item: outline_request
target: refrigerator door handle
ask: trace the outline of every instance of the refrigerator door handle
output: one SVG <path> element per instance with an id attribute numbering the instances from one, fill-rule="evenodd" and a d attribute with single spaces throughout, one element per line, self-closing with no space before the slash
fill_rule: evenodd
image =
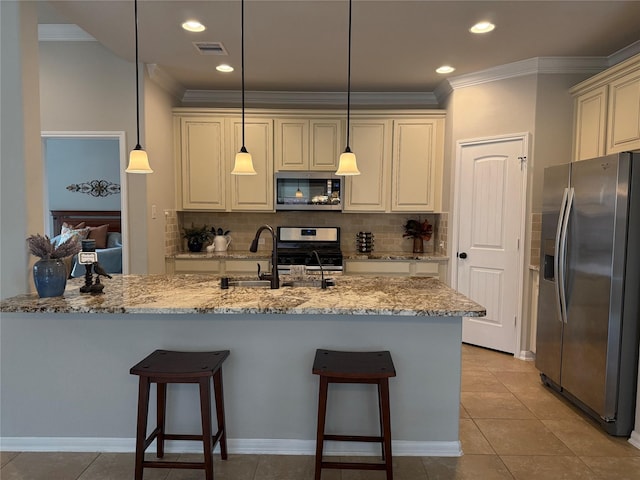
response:
<path id="1" fill-rule="evenodd" d="M 564 320 L 563 306 L 560 287 L 561 279 L 560 267 L 562 255 L 561 254 L 561 242 L 563 221 L 566 213 L 566 209 L 569 193 L 569 189 L 565 187 L 564 191 L 558 217 L 557 227 L 554 246 L 555 252 L 553 269 L 554 267 L 555 287 L 555 298 L 558 315 L 558 319 L 562 324 Z"/>
<path id="2" fill-rule="evenodd" d="M 566 266 L 567 244 L 567 234 L 569 219 L 572 208 L 575 190 L 572 186 L 568 191 L 567 201 L 562 221 L 562 225 L 560 237 L 559 271 L 558 286 L 562 316 L 562 320 L 566 325 L 567 321 L 566 283 Z"/>

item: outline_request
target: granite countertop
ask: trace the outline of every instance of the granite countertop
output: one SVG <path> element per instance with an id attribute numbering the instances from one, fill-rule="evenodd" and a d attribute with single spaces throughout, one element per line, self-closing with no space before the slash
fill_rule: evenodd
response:
<path id="1" fill-rule="evenodd" d="M 227 291 L 220 289 L 220 276 L 203 274 L 183 274 L 178 275 L 114 275 L 112 279 L 103 279 L 105 294 L 94 296 L 80 293 L 79 289 L 85 280 L 81 278 L 69 280 L 63 297 L 41 299 L 35 294 L 20 295 L 0 302 L 0 312 L 37 313 L 87 313 L 212 314 L 328 314 L 422 316 L 485 316 L 486 309 L 436 279 L 420 277 L 384 277 L 334 276 L 336 286 L 325 289 L 306 287 L 284 287 L 279 289 L 230 287 Z"/>
<path id="2" fill-rule="evenodd" d="M 397 252 L 376 252 L 376 251 L 368 253 L 356 252 L 343 252 L 343 258 L 346 260 L 403 260 L 435 261 L 445 261 L 449 260 L 449 256 L 432 253 L 419 253 Z"/>

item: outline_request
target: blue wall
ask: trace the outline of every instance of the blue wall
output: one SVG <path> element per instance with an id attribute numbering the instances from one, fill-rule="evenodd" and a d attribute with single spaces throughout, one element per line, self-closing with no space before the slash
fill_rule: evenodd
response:
<path id="1" fill-rule="evenodd" d="M 95 196 L 79 191 L 71 191 L 66 188 L 72 185 L 80 185 L 87 189 L 92 189 L 88 184 L 94 180 L 102 180 L 120 186 L 120 172 L 119 143 L 118 139 L 66 138 L 46 138 L 44 142 L 45 172 L 46 176 L 49 210 L 121 210 L 121 200 L 120 193 L 109 194 L 105 196 Z"/>

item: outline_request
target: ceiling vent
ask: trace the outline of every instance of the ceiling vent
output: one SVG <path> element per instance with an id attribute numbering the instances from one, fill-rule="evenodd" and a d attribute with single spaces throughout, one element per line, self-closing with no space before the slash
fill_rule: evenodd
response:
<path id="1" fill-rule="evenodd" d="M 229 55 L 225 48 L 221 42 L 193 42 L 193 44 L 202 55 Z"/>

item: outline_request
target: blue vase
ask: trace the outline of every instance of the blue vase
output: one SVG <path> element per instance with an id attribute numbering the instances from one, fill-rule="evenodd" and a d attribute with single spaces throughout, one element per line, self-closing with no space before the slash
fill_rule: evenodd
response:
<path id="1" fill-rule="evenodd" d="M 67 275 L 67 270 L 62 259 L 41 259 L 34 264 L 33 269 L 33 276 L 36 289 L 40 298 L 62 296 L 66 287 Z"/>

